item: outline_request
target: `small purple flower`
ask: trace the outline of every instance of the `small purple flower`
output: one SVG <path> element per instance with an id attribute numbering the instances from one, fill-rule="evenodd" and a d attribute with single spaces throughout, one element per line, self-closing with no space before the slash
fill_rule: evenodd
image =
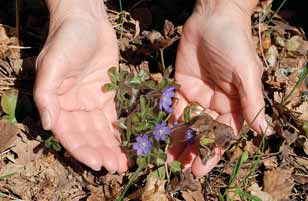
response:
<path id="1" fill-rule="evenodd" d="M 171 132 L 171 130 L 166 123 L 166 122 L 163 121 L 162 123 L 156 125 L 155 128 L 154 132 L 153 133 L 154 137 L 157 141 L 162 140 L 162 141 L 166 141 L 166 136 L 170 134 Z"/>
<path id="2" fill-rule="evenodd" d="M 159 105 L 160 110 L 163 111 L 163 110 L 167 112 L 167 113 L 171 113 L 173 112 L 172 105 L 172 99 L 175 95 L 175 91 L 176 87 L 174 86 L 170 86 L 172 87 L 168 87 L 164 89 L 160 98 Z"/>
<path id="3" fill-rule="evenodd" d="M 134 143 L 133 148 L 136 151 L 137 155 L 137 156 L 146 155 L 150 153 L 152 147 L 152 143 L 149 138 L 148 135 L 144 134 L 144 135 L 139 136 L 136 138 L 136 142 Z"/>
<path id="4" fill-rule="evenodd" d="M 191 145 L 194 143 L 194 139 L 196 135 L 196 131 L 192 130 L 194 129 L 188 128 L 188 130 L 186 132 L 186 137 L 185 135 L 188 144 Z"/>

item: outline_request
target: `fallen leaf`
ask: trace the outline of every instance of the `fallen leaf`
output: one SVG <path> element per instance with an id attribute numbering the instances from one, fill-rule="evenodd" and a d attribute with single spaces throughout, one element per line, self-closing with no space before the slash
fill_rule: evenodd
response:
<path id="1" fill-rule="evenodd" d="M 143 31 L 142 34 L 145 38 L 147 40 L 152 44 L 154 44 L 158 42 L 163 39 L 163 37 L 160 32 L 156 31 Z"/>
<path id="2" fill-rule="evenodd" d="M 29 139 L 27 135 L 25 133 L 21 132 L 20 132 L 14 143 L 17 145 L 10 149 L 17 155 L 17 158 L 15 160 L 15 164 L 18 165 L 24 165 L 30 162 L 35 160 L 35 159 L 39 158 L 42 153 L 43 150 L 42 149 L 38 152 L 34 152 L 34 149 L 40 145 L 42 143 L 35 139 Z"/>
<path id="3" fill-rule="evenodd" d="M 251 195 L 259 197 L 262 201 L 273 201 L 273 200 L 272 196 L 268 193 L 263 191 L 262 190 L 257 183 L 254 183 L 247 189 L 248 191 Z"/>
<path id="4" fill-rule="evenodd" d="M 0 152 L 1 152 L 10 147 L 14 144 L 15 140 L 17 135 L 20 130 L 16 125 L 10 123 L 6 120 L 0 120 Z"/>
<path id="5" fill-rule="evenodd" d="M 279 54 L 279 53 L 276 46 L 274 45 L 273 45 L 269 47 L 265 55 L 266 59 L 267 60 L 269 65 L 271 66 L 269 67 L 274 67 L 276 66 Z"/>
<path id="6" fill-rule="evenodd" d="M 272 157 L 268 158 L 262 160 L 264 161 L 262 161 L 264 165 L 266 168 L 266 169 L 270 169 L 275 168 L 278 166 L 277 158 L 275 157 Z"/>
<path id="7" fill-rule="evenodd" d="M 183 173 L 184 172 L 181 172 L 172 179 L 170 183 L 167 187 L 169 192 L 174 192 L 186 190 L 197 191 L 201 191 L 202 187 L 200 182 L 196 179 L 194 177 L 190 171 L 188 170 Z"/>
<path id="8" fill-rule="evenodd" d="M 104 201 L 106 200 L 105 197 L 103 189 L 99 187 L 96 187 L 92 185 L 88 185 L 87 187 L 91 194 L 87 199 L 87 201 Z"/>
<path id="9" fill-rule="evenodd" d="M 295 110 L 295 111 L 300 113 L 299 119 L 306 121 L 308 120 L 308 101 L 304 101 L 306 102 L 301 102 L 303 103 L 299 105 Z"/>
<path id="10" fill-rule="evenodd" d="M 195 192 L 187 191 L 182 191 L 181 193 L 183 198 L 184 198 L 185 201 L 205 201 L 205 200 L 201 192 L 199 191 L 193 191 Z"/>
<path id="11" fill-rule="evenodd" d="M 56 160 L 52 154 L 47 154 L 37 160 L 24 165 L 9 164 L 2 168 L 0 174 L 1 175 L 14 172 L 15 174 L 9 178 L 5 180 L 3 185 L 0 185 L 0 191 L 6 188 L 10 192 L 24 200 L 69 200 L 76 201 L 81 199 L 85 197 L 86 193 L 83 191 L 83 187 L 78 179 L 79 175 L 70 171 L 63 165 L 57 160 Z"/>
<path id="12" fill-rule="evenodd" d="M 279 168 L 278 167 L 277 169 L 266 171 L 264 175 L 264 182 L 263 180 L 264 186 L 264 191 L 270 194 L 273 198 L 273 199 L 278 201 L 280 200 L 284 200 L 288 198 L 291 192 L 294 185 L 294 180 L 292 176 L 293 169 Z"/>
<path id="13" fill-rule="evenodd" d="M 163 201 L 168 201 L 168 196 L 167 196 L 165 188 L 166 180 L 161 180 L 156 177 L 152 176 L 149 176 L 144 191 L 142 195 L 142 201 L 158 201 L 156 200 Z"/>

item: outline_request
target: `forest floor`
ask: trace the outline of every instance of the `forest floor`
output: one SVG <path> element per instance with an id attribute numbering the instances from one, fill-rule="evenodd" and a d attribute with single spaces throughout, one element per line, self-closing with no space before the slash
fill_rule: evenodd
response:
<path id="1" fill-rule="evenodd" d="M 291 25 L 277 14 L 272 19 L 271 1 L 265 1 L 256 8 L 252 18 L 252 32 L 257 52 L 264 64 L 263 80 L 267 119 L 276 132 L 270 138 L 266 139 L 256 135 L 246 124 L 242 130 L 241 142 L 225 153 L 221 161 L 207 176 L 197 179 L 187 171 L 167 180 L 150 182 L 143 177 L 127 191 L 127 200 L 183 200 L 188 201 L 221 200 L 228 198 L 232 200 L 308 200 L 308 87 L 307 70 L 308 42 L 303 30 L 295 25 Z M 32 90 L 35 77 L 34 66 L 36 57 L 43 45 L 48 32 L 48 13 L 42 1 L 32 0 L 20 5 L 20 23 L 15 27 L 15 8 L 11 1 L 0 1 L 0 91 L 1 100 L 0 119 L 0 200 L 46 200 L 50 201 L 67 200 L 115 200 L 133 173 L 133 169 L 122 175 L 108 173 L 104 170 L 95 172 L 74 160 L 53 138 L 50 132 L 44 131 L 41 126 L 39 116 L 32 97 Z M 107 1 L 109 19 L 117 32 L 121 56 L 119 65 L 134 68 L 147 68 L 154 74 L 162 63 L 160 51 L 156 44 L 164 44 L 164 66 L 174 66 L 176 50 L 183 24 L 190 14 L 193 4 L 188 1 L 176 0 L 180 3 L 168 1 L 134 0 L 122 4 L 123 10 L 119 9 L 118 1 Z M 244 158 L 244 153 L 248 153 L 248 158 Z"/>

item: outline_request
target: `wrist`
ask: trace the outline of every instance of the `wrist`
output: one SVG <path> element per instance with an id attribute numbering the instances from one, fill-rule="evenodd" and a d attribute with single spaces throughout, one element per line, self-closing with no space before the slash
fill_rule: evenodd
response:
<path id="1" fill-rule="evenodd" d="M 259 1 L 260 0 L 197 0 L 196 6 L 195 8 L 195 12 L 201 13 L 203 14 L 213 16 L 211 15 L 239 17 L 241 18 L 243 17 L 250 18 L 251 14 L 252 14 L 254 9 Z"/>
<path id="2" fill-rule="evenodd" d="M 104 4 L 104 1 L 100 0 L 92 0 L 88 1 L 80 0 L 46 0 L 46 3 L 50 13 L 50 24 L 51 28 L 54 24 L 57 24 L 65 18 L 72 16 L 96 21 L 97 20 L 101 21 L 104 19 L 108 19 Z"/>

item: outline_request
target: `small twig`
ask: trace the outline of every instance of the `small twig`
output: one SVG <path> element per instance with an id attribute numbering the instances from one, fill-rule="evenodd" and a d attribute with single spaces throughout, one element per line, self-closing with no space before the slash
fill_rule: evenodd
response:
<path id="1" fill-rule="evenodd" d="M 166 161 L 165 164 L 165 169 L 168 182 L 169 180 L 170 182 L 170 176 L 168 170 L 168 165 Z M 168 149 L 168 145 L 169 147 L 168 143 L 165 148 L 165 153 L 167 153 Z"/>
<path id="2" fill-rule="evenodd" d="M 259 40 L 260 44 L 261 52 L 262 57 L 267 68 L 268 69 L 270 68 L 268 63 L 264 54 L 264 51 L 262 42 L 261 27 L 261 17 L 259 13 L 259 17 L 258 30 Z"/>
<path id="3" fill-rule="evenodd" d="M 162 68 L 162 73 L 165 71 L 166 67 L 165 66 L 164 55 L 163 51 L 165 50 L 162 48 L 158 49 L 160 50 L 160 53 L 162 65 L 163 70 Z"/>
<path id="4" fill-rule="evenodd" d="M 0 192 L 0 197 L 6 197 L 16 201 L 24 201 L 20 199 L 14 197 Z"/>
<path id="5" fill-rule="evenodd" d="M 15 12 L 16 10 L 15 14 L 16 12 L 15 20 L 16 32 L 17 36 L 18 44 L 20 44 L 19 41 L 20 38 L 19 35 L 20 19 L 19 13 L 20 7 L 20 1 L 18 0 L 15 1 L 16 4 L 15 7 L 16 5 L 15 10 L 16 8 Z"/>
<path id="6" fill-rule="evenodd" d="M 31 49 L 32 47 L 17 46 L 13 45 L 0 45 L 0 47 L 8 48 L 15 49 Z"/>

